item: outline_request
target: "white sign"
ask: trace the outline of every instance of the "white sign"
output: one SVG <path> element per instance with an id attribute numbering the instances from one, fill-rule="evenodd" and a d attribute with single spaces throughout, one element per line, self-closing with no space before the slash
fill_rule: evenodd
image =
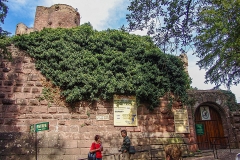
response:
<path id="1" fill-rule="evenodd" d="M 109 114 L 105 114 L 107 115 L 98 115 L 96 116 L 96 120 L 109 120 Z"/>
<path id="2" fill-rule="evenodd" d="M 209 109 L 209 107 L 207 106 L 201 106 L 200 108 L 201 116 L 202 120 L 211 120 Z"/>

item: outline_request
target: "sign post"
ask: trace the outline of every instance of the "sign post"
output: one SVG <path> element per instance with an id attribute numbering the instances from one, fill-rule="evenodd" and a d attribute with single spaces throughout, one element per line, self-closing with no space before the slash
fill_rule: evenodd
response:
<path id="1" fill-rule="evenodd" d="M 44 122 L 36 124 L 31 124 L 30 127 L 30 133 L 35 133 L 35 141 L 34 139 L 35 147 L 35 156 L 36 160 L 37 160 L 37 132 L 47 130 L 49 130 L 49 122 Z"/>

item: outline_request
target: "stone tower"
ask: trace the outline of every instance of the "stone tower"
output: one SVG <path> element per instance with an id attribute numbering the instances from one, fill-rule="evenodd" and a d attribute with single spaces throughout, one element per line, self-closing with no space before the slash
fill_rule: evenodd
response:
<path id="1" fill-rule="evenodd" d="M 38 6 L 36 9 L 35 19 L 34 24 L 34 28 L 38 30 L 39 31 L 43 29 L 44 28 L 59 28 L 57 27 L 64 28 L 70 28 L 75 27 L 80 25 L 80 15 L 78 11 L 77 13 L 77 10 L 70 6 L 65 4 L 56 4 L 49 7 Z"/>

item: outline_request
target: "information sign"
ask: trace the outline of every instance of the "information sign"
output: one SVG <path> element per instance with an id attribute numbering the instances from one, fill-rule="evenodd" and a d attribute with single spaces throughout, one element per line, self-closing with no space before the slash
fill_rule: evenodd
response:
<path id="1" fill-rule="evenodd" d="M 136 100 L 136 96 L 132 96 L 118 95 L 114 95 L 114 126 L 137 126 L 137 111 Z"/>
<path id="2" fill-rule="evenodd" d="M 175 129 L 175 133 L 190 133 L 189 125 L 188 114 L 187 109 L 175 109 L 174 112 L 174 121 Z"/>

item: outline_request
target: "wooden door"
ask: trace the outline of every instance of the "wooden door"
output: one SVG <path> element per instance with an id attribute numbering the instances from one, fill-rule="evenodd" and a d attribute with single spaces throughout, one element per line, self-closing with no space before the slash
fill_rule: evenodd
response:
<path id="1" fill-rule="evenodd" d="M 198 131 L 196 131 L 197 135 L 197 141 L 199 149 L 202 150 L 210 149 L 212 148 L 211 141 L 212 143 L 215 139 L 215 143 L 221 143 L 223 146 L 226 142 L 226 139 L 224 138 L 224 134 L 222 122 L 221 118 L 218 112 L 213 108 L 209 106 L 201 106 L 196 110 L 195 117 L 195 124 L 203 127 L 203 133 L 202 131 L 200 135 Z M 210 118 L 209 120 L 202 120 L 201 111 L 200 112 L 200 107 L 207 107 L 209 108 Z"/>

